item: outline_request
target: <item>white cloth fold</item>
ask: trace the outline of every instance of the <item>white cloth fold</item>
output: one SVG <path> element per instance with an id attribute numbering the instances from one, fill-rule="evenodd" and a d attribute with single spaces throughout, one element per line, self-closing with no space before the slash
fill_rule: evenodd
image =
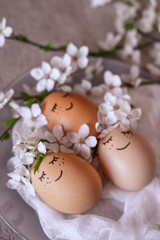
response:
<path id="1" fill-rule="evenodd" d="M 160 109 L 159 105 L 160 99 L 160 86 L 153 85 L 155 86 L 144 86 L 130 92 L 132 96 L 133 104 L 137 107 L 141 107 L 143 112 L 143 116 L 139 123 L 138 129 L 137 131 L 149 141 L 156 155 L 157 165 L 156 174 L 152 182 L 143 189 L 139 191 L 131 192 L 122 190 L 113 185 L 110 181 L 108 181 L 104 175 L 100 173 L 103 177 L 103 193 L 100 202 L 90 211 L 86 213 L 77 215 L 69 215 L 61 213 L 49 207 L 37 196 L 31 198 L 26 194 L 21 196 L 27 204 L 29 204 L 37 213 L 41 226 L 49 239 L 64 240 L 143 240 L 156 240 L 160 239 Z M 15 131 L 13 131 L 14 136 Z"/>

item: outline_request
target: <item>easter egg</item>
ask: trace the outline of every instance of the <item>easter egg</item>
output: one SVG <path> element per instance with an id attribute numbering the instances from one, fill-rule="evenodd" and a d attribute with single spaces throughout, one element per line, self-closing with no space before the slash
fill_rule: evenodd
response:
<path id="1" fill-rule="evenodd" d="M 79 157 L 72 154 L 66 153 L 48 153 L 44 158 L 35 174 L 32 165 L 31 174 L 31 181 L 37 193 L 44 201 L 46 203 L 53 208 L 61 212 L 71 214 L 76 214 L 85 212 L 93 208 L 98 202 L 101 196 L 102 189 L 102 185 L 100 177 L 96 169 L 87 162 Z"/>
<path id="2" fill-rule="evenodd" d="M 127 190 L 139 190 L 148 184 L 153 179 L 155 172 L 155 157 L 151 147 L 146 140 L 142 138 L 139 134 L 132 130 L 125 131 L 120 128 L 116 128 L 109 133 L 106 137 L 102 138 L 99 142 L 98 149 L 98 153 L 101 165 L 106 175 L 114 184 L 120 188 Z"/>
<path id="3" fill-rule="evenodd" d="M 65 133 L 70 132 L 78 132 L 80 127 L 82 124 L 86 124 L 89 126 L 90 130 L 90 135 L 97 136 L 98 136 L 98 132 L 97 134 L 95 127 L 95 123 L 97 122 L 97 108 L 92 102 L 85 98 L 81 96 L 74 93 L 58 92 L 54 92 L 46 97 L 43 102 L 42 105 L 42 111 L 43 113 L 46 117 L 48 121 L 48 128 L 52 131 L 53 127 L 58 124 L 62 125 L 65 132 Z"/>

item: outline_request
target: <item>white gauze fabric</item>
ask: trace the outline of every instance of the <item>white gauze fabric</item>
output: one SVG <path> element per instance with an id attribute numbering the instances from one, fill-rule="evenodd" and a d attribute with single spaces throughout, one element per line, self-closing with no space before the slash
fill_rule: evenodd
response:
<path id="1" fill-rule="evenodd" d="M 37 213 L 41 226 L 49 239 L 68 240 L 143 240 L 156 240 L 160 239 L 160 108 L 159 104 L 160 100 L 160 87 L 155 85 L 153 86 L 144 86 L 130 92 L 132 99 L 132 103 L 137 107 L 142 108 L 143 114 L 142 118 L 139 123 L 137 131 L 150 143 L 156 156 L 157 165 L 156 174 L 152 182 L 142 190 L 133 192 L 125 191 L 118 188 L 106 179 L 99 165 L 97 169 L 102 177 L 103 183 L 103 191 L 101 199 L 97 205 L 90 211 L 83 214 L 73 215 L 69 215 L 61 213 L 53 209 L 43 202 L 38 196 L 32 197 L 26 192 L 25 195 L 20 193 L 25 202 L 33 208 Z M 13 136 L 15 135 L 15 131 L 20 127 L 17 124 L 13 132 Z M 21 132 L 22 128 L 18 130 Z M 15 144 L 15 138 L 13 138 Z"/>

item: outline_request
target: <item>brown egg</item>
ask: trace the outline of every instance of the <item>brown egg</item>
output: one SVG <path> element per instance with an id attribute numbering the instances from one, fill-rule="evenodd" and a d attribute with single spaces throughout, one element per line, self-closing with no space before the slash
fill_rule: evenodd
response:
<path id="1" fill-rule="evenodd" d="M 109 133 L 106 137 L 100 140 L 98 147 L 98 152 L 101 165 L 107 177 L 117 186 L 123 189 L 128 190 L 140 190 L 145 186 L 153 179 L 155 172 L 155 157 L 153 152 L 149 144 L 139 135 L 135 131 L 131 130 L 125 131 L 119 128 L 116 128 Z"/>
<path id="2" fill-rule="evenodd" d="M 53 92 L 55 93 L 51 94 L 45 98 L 42 104 L 42 111 L 43 113 L 46 117 L 48 121 L 48 127 L 51 131 L 55 125 L 60 124 L 63 126 L 65 132 L 78 132 L 80 127 L 82 124 L 86 124 L 89 126 L 90 130 L 90 135 L 97 136 L 98 136 L 98 132 L 97 134 L 95 127 L 95 123 L 97 122 L 97 107 L 91 102 L 87 99 L 81 96 L 74 93 L 57 92 Z"/>
<path id="3" fill-rule="evenodd" d="M 98 202 L 100 198 L 102 190 L 102 185 L 100 177 L 94 167 L 84 160 L 72 154 L 66 153 L 48 153 L 42 161 L 37 172 L 34 175 L 33 166 L 31 172 L 31 180 L 34 187 L 36 191 L 43 200 L 49 205 L 55 209 L 64 213 L 73 214 L 77 214 L 85 212 L 93 208 Z"/>

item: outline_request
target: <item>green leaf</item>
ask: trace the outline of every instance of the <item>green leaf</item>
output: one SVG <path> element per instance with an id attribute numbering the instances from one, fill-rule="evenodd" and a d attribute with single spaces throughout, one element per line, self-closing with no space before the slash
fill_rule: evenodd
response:
<path id="1" fill-rule="evenodd" d="M 30 99 L 31 97 L 31 96 L 24 92 L 21 92 L 20 95 L 22 99 L 26 101 Z"/>
<path id="2" fill-rule="evenodd" d="M 35 174 L 39 167 L 42 161 L 45 156 L 44 154 L 40 153 L 38 154 L 37 155 L 35 158 L 36 161 L 34 165 L 34 174 Z"/>
<path id="3" fill-rule="evenodd" d="M 39 94 L 39 98 L 38 96 L 40 102 L 42 102 L 45 98 L 47 96 L 51 93 L 47 91 L 47 90 L 45 91 L 40 95 Z"/>
<path id="4" fill-rule="evenodd" d="M 126 22 L 124 25 L 125 29 L 128 31 L 135 29 L 135 23 Z"/>
<path id="5" fill-rule="evenodd" d="M 8 126 L 11 127 L 17 122 L 17 118 L 15 119 L 8 119 L 4 122 L 4 126 Z"/>
<path id="6" fill-rule="evenodd" d="M 48 42 L 45 46 L 41 45 L 40 44 L 39 48 L 44 50 L 46 51 L 48 51 L 52 50 L 51 44 L 49 43 Z"/>
<path id="7" fill-rule="evenodd" d="M 1 134 L 0 140 L 1 142 L 5 140 L 8 140 L 10 138 L 10 134 L 8 133 L 11 131 L 6 131 L 2 136 Z"/>
<path id="8" fill-rule="evenodd" d="M 133 3 L 129 1 L 125 1 L 125 4 L 131 7 L 135 6 L 134 5 Z"/>
<path id="9" fill-rule="evenodd" d="M 39 99 L 35 97 L 31 98 L 25 103 L 25 106 L 31 107 L 30 106 L 35 103 L 40 103 Z"/>

